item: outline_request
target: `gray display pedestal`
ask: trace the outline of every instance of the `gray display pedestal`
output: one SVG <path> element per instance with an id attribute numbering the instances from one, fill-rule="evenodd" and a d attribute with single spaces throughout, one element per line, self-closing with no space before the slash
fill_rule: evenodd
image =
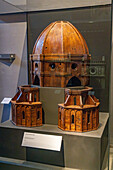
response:
<path id="1" fill-rule="evenodd" d="M 55 125 L 44 124 L 43 126 L 39 127 L 30 128 L 22 127 L 18 127 L 12 124 L 10 120 L 1 124 L 0 125 L 0 153 L 1 167 L 11 166 L 11 169 L 16 166 L 16 170 L 20 167 L 23 169 L 27 168 L 27 169 L 31 168 L 31 169 L 35 168 L 40 169 L 65 169 L 67 168 L 80 169 L 97 170 L 104 169 L 104 165 L 108 159 L 109 158 L 104 156 L 108 154 L 108 130 L 109 114 L 107 113 L 100 113 L 100 125 L 98 129 L 99 130 L 88 132 L 83 133 L 71 132 L 66 132 L 61 130 Z M 45 134 L 58 135 L 62 135 L 63 139 L 61 150 L 60 152 L 40 149 L 22 147 L 21 145 L 23 137 L 24 132 L 29 132 Z M 37 162 L 38 163 L 33 163 L 33 162 Z"/>

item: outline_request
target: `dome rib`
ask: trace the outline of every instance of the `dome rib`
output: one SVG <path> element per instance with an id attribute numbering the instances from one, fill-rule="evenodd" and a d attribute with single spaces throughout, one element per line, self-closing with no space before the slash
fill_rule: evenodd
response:
<path id="1" fill-rule="evenodd" d="M 50 32 L 56 23 L 55 22 L 53 23 L 52 24 L 50 28 L 45 37 L 44 41 L 43 45 L 44 43 L 42 50 L 42 54 L 44 54 L 44 50 L 47 38 Z"/>

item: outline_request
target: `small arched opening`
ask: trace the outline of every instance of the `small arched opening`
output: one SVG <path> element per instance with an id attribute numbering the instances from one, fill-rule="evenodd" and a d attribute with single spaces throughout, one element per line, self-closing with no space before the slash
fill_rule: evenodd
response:
<path id="1" fill-rule="evenodd" d="M 22 119 L 25 119 L 25 113 L 26 112 L 22 111 Z"/>
<path id="2" fill-rule="evenodd" d="M 68 82 L 66 86 L 67 87 L 82 86 L 81 85 L 81 81 L 75 76 L 71 78 Z"/>
<path id="3" fill-rule="evenodd" d="M 71 123 L 74 124 L 74 115 L 72 115 Z"/>
<path id="4" fill-rule="evenodd" d="M 33 85 L 40 85 L 40 80 L 37 74 L 34 79 Z"/>
<path id="5" fill-rule="evenodd" d="M 34 94 L 34 102 L 36 102 L 36 94 Z"/>
<path id="6" fill-rule="evenodd" d="M 40 111 L 37 111 L 37 119 L 40 119 Z"/>

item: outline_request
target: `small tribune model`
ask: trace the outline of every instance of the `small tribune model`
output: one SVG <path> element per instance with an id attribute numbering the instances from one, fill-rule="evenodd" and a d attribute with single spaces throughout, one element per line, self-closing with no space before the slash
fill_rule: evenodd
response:
<path id="1" fill-rule="evenodd" d="M 100 104 L 98 99 L 93 95 L 92 88 L 90 87 L 78 87 L 80 88 L 75 88 L 65 89 L 65 103 L 61 104 L 58 105 L 58 127 L 63 130 L 68 131 L 86 132 L 87 131 L 95 130 L 98 128 L 99 124 L 99 106 Z"/>
<path id="2" fill-rule="evenodd" d="M 30 86 L 31 85 L 26 85 L 28 86 L 22 86 L 18 87 L 18 91 L 16 95 L 15 95 L 11 101 L 12 105 L 12 120 L 15 125 L 20 126 L 32 127 L 35 126 L 41 126 L 42 124 L 42 104 L 43 103 L 39 102 L 39 88 Z"/>

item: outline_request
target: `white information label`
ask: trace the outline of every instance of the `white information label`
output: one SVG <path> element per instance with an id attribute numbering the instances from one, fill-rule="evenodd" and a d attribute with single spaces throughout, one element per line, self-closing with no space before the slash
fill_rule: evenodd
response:
<path id="1" fill-rule="evenodd" d="M 9 104 L 12 98 L 4 98 L 1 103 L 2 104 Z"/>
<path id="2" fill-rule="evenodd" d="M 44 149 L 52 150 L 56 151 L 60 151 L 61 149 L 62 140 L 62 136 L 51 135 L 47 135 L 34 133 L 24 132 L 24 134 L 22 142 L 22 146 L 29 147 Z"/>

